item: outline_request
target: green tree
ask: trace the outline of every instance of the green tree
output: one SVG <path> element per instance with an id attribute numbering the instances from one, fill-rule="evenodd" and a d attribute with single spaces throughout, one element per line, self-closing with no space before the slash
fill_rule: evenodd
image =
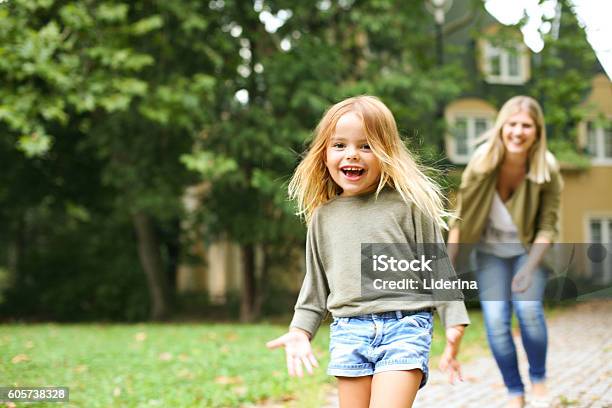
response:
<path id="1" fill-rule="evenodd" d="M 137 238 L 140 263 L 147 277 L 151 302 L 151 316 L 156 319 L 167 317 L 170 307 L 169 279 L 164 264 L 169 262 L 169 243 L 160 242 L 159 229 L 172 229 L 181 215 L 180 198 L 183 188 L 195 180 L 179 161 L 179 156 L 191 148 L 193 137 L 210 119 L 209 110 L 214 101 L 214 75 L 223 70 L 225 50 L 230 62 L 235 51 L 217 43 L 219 27 L 211 19 L 209 5 L 198 2 L 171 1 L 154 4 L 147 2 L 80 1 L 58 2 L 50 0 L 25 1 L 17 0 L 0 4 L 0 18 L 3 22 L 0 32 L 0 70 L 3 86 L 0 90 L 0 118 L 7 140 L 15 142 L 20 150 L 44 168 L 58 152 L 54 145 L 59 137 L 67 137 L 66 129 L 76 129 L 81 147 L 94 150 L 102 166 L 100 174 L 102 184 L 116 191 L 113 205 L 119 221 L 131 220 Z M 41 197 L 32 197 L 31 206 Z M 20 217 L 15 217 L 17 230 Z"/>
<path id="2" fill-rule="evenodd" d="M 440 152 L 441 131 L 435 117 L 435 106 L 458 95 L 461 73 L 453 63 L 441 68 L 435 65 L 433 19 L 421 4 L 381 0 L 376 2 L 340 1 L 314 3 L 297 1 L 257 1 L 253 2 L 225 1 L 219 8 L 218 19 L 234 39 L 241 59 L 236 67 L 238 74 L 217 82 L 215 115 L 220 120 L 206 129 L 192 154 L 184 157 L 185 162 L 212 184 L 203 207 L 203 218 L 210 234 L 226 237 L 241 244 L 243 256 L 244 290 L 242 295 L 241 316 L 244 321 L 257 318 L 260 293 L 255 274 L 254 246 L 259 243 L 271 249 L 287 240 L 303 241 L 303 229 L 297 225 L 293 206 L 286 202 L 286 184 L 317 122 L 327 107 L 343 98 L 362 93 L 378 94 L 396 114 L 402 131 L 415 148 Z M 278 30 L 266 29 L 265 22 L 275 16 L 284 22 Z M 249 96 L 241 101 L 234 96 Z"/>

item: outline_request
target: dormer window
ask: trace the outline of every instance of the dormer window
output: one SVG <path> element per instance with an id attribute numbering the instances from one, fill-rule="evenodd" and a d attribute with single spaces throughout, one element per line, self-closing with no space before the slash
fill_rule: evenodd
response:
<path id="1" fill-rule="evenodd" d="M 509 46 L 497 46 L 485 40 L 483 54 L 483 65 L 485 80 L 489 83 L 497 84 L 520 85 L 525 83 L 529 77 L 529 57 L 526 47 L 521 43 Z"/>

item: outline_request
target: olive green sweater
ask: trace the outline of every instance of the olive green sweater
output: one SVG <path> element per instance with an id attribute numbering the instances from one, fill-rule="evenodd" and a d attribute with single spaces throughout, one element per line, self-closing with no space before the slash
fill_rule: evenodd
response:
<path id="1" fill-rule="evenodd" d="M 306 247 L 306 273 L 296 305 L 293 319 L 290 326 L 309 332 L 313 338 L 328 310 L 335 317 L 345 317 L 399 310 L 417 310 L 427 308 L 436 308 L 441 317 L 443 324 L 447 327 L 470 323 L 463 301 L 434 301 L 432 297 L 415 296 L 415 300 L 405 299 L 401 301 L 387 297 L 384 292 L 362 296 L 361 279 L 361 243 L 393 244 L 398 243 L 443 243 L 440 228 L 413 205 L 407 205 L 396 191 L 385 187 L 376 198 L 375 193 L 346 197 L 336 197 L 320 207 L 314 213 L 308 229 Z M 445 257 L 445 266 L 454 274 L 449 261 Z"/>
<path id="2" fill-rule="evenodd" d="M 553 155 L 547 152 L 547 161 L 549 165 L 550 181 L 542 183 L 536 183 L 526 176 L 505 204 L 518 230 L 520 240 L 526 247 L 540 237 L 554 242 L 558 235 L 558 227 L 560 200 L 560 195 L 563 183 L 558 165 Z M 459 190 L 455 215 L 456 219 L 450 223 L 452 228 L 459 228 L 460 234 L 459 238 L 461 243 L 473 244 L 479 242 L 487 222 L 497 185 L 499 167 L 488 173 L 477 172 L 469 163 L 462 175 L 461 184 Z"/>

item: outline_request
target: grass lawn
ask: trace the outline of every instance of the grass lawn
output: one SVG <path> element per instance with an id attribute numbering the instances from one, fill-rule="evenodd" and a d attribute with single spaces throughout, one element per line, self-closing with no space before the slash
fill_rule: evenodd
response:
<path id="1" fill-rule="evenodd" d="M 283 351 L 267 351 L 265 342 L 285 332 L 285 326 L 273 324 L 242 325 L 238 324 L 207 324 L 65 325 L 48 324 L 26 325 L 0 325 L 0 386 L 66 386 L 70 388 L 70 403 L 63 405 L 83 407 L 135 406 L 184 407 L 196 406 L 229 407 L 240 406 L 271 401 L 295 407 L 318 407 L 335 379 L 324 374 L 328 356 L 327 349 L 329 332 L 327 326 L 322 327 L 314 342 L 315 351 L 321 366 L 314 375 L 299 379 L 287 377 Z M 486 351 L 486 343 L 480 312 L 471 311 L 472 326 L 466 331 L 461 359 L 465 361 Z M 432 350 L 432 367 L 436 365 L 444 344 L 443 332 L 437 323 Z M 45 406 L 44 404 L 17 404 L 31 406 Z M 49 402 L 46 406 L 57 406 Z"/>

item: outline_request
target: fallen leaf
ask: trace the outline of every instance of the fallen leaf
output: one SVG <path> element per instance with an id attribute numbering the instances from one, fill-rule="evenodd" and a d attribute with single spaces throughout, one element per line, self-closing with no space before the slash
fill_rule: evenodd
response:
<path id="1" fill-rule="evenodd" d="M 220 348 L 220 352 L 225 354 L 229 353 L 230 350 L 228 346 L 225 345 Z"/>
<path id="2" fill-rule="evenodd" d="M 147 334 L 144 332 L 138 332 L 134 337 L 136 341 L 141 342 L 145 341 L 147 337 Z"/>
<path id="3" fill-rule="evenodd" d="M 159 360 L 164 361 L 168 361 L 172 360 L 173 357 L 171 353 L 167 352 L 164 352 L 159 355 Z"/>
<path id="4" fill-rule="evenodd" d="M 233 387 L 232 390 L 234 393 L 240 396 L 243 396 L 247 394 L 248 388 L 245 386 L 239 386 L 237 387 Z"/>
<path id="5" fill-rule="evenodd" d="M 22 362 L 29 361 L 30 359 L 27 355 L 23 354 L 19 354 L 15 356 L 11 360 L 13 364 L 17 364 Z"/>
<path id="6" fill-rule="evenodd" d="M 80 373 L 84 372 L 88 370 L 88 366 L 86 365 L 79 365 L 74 368 L 74 370 L 75 372 Z"/>
<path id="7" fill-rule="evenodd" d="M 119 397 L 121 394 L 121 388 L 119 387 L 115 387 L 113 391 L 113 396 L 115 397 Z"/>
<path id="8" fill-rule="evenodd" d="M 219 376 L 215 378 L 215 383 L 218 384 L 222 385 L 237 384 L 241 384 L 243 380 L 239 377 Z"/>
<path id="9" fill-rule="evenodd" d="M 239 337 L 237 333 L 235 332 L 231 332 L 226 335 L 226 339 L 229 341 L 234 341 L 238 340 Z"/>
<path id="10" fill-rule="evenodd" d="M 187 354 L 181 353 L 178 357 L 180 361 L 185 362 L 189 360 L 189 356 Z"/>
<path id="11" fill-rule="evenodd" d="M 28 341 L 25 343 L 25 347 L 29 349 L 30 349 L 34 347 L 34 343 L 32 341 Z"/>
<path id="12" fill-rule="evenodd" d="M 194 374 L 189 370 L 187 369 L 183 369 L 179 371 L 177 375 L 179 378 L 192 379 L 194 378 Z"/>

